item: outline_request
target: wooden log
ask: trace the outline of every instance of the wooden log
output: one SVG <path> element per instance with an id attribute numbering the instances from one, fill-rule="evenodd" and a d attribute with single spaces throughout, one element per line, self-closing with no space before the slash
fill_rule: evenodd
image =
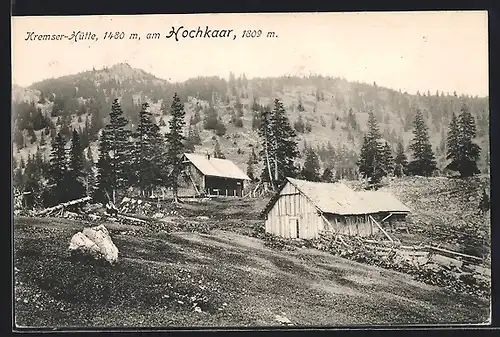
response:
<path id="1" fill-rule="evenodd" d="M 62 208 L 66 207 L 84 202 L 90 201 L 92 198 L 89 196 L 83 198 L 74 200 L 67 202 L 51 207 L 45 209 L 35 214 L 37 216 L 44 215 L 50 213 L 54 211 L 64 209 Z"/>
<path id="2" fill-rule="evenodd" d="M 425 245 L 424 248 L 449 254 L 451 255 L 458 256 L 471 259 L 478 261 L 482 261 L 483 259 L 479 257 L 469 255 L 453 251 L 442 248 L 434 247 L 436 246 Z"/>
<path id="3" fill-rule="evenodd" d="M 146 224 L 148 222 L 144 220 L 139 218 L 127 215 L 119 214 L 117 214 L 117 217 L 120 218 L 132 221 Z"/>

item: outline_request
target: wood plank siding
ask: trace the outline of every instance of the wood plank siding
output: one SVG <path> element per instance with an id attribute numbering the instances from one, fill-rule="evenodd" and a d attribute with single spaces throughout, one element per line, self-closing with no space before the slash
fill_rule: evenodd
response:
<path id="1" fill-rule="evenodd" d="M 265 223 L 265 232 L 287 238 L 303 238 L 308 239 L 317 238 L 322 230 L 328 230 L 343 235 L 368 237 L 377 233 L 380 231 L 379 227 L 372 223 L 368 215 L 372 215 L 378 222 L 390 213 L 365 214 L 357 215 L 344 215 L 325 213 L 322 214 L 312 202 L 292 184 L 289 181 L 283 188 L 274 204 L 267 213 Z M 389 224 L 392 228 L 392 221 L 397 220 L 404 220 L 405 215 L 395 215 L 383 222 Z"/>
<path id="2" fill-rule="evenodd" d="M 325 223 L 315 206 L 301 193 L 291 184 L 288 182 L 281 191 L 279 197 L 274 205 L 267 214 L 265 224 L 266 232 L 287 238 L 297 238 L 297 234 L 302 238 L 314 238 L 318 237 L 320 231 L 325 229 Z"/>

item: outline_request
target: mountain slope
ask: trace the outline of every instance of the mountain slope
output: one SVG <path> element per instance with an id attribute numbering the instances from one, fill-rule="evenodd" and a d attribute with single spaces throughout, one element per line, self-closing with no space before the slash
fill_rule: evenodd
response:
<path id="1" fill-rule="evenodd" d="M 196 147 L 196 152 L 213 151 L 215 139 L 218 140 L 225 155 L 244 168 L 252 147 L 258 147 L 258 135 L 252 128 L 252 104 L 254 100 L 261 104 L 270 104 L 276 98 L 281 99 L 293 125 L 300 117 L 311 131 L 297 134 L 300 145 L 326 146 L 329 141 L 336 151 L 335 164 L 354 168 L 369 110 L 373 111 L 378 120 L 383 137 L 394 147 L 400 138 L 407 147 L 412 135 L 412 121 L 417 107 L 422 110 L 428 126 L 432 144 L 440 167 L 445 165 L 445 140 L 451 112 L 459 113 L 461 104 L 465 102 L 476 118 L 478 133 L 477 141 L 484 151 L 479 164 L 482 170 L 486 170 L 489 122 L 488 98 L 471 97 L 440 93 L 411 95 L 394 90 L 364 83 L 350 82 L 344 79 L 319 76 L 298 77 L 262 78 L 247 79 L 244 75 L 236 77 L 231 73 L 228 81 L 217 77 L 205 77 L 193 78 L 181 83 L 170 83 L 142 70 L 132 68 L 127 64 L 118 64 L 108 69 L 93 70 L 35 83 L 26 89 L 14 88 L 13 93 L 14 138 L 22 141 L 15 141 L 14 152 L 17 158 L 27 158 L 28 152 L 33 154 L 40 141 L 41 129 L 29 131 L 37 108 L 59 129 L 65 123 L 72 127 L 84 127 L 88 117 L 102 121 L 96 124 L 94 134 L 105 121 L 113 99 L 120 98 L 124 112 L 131 122 L 132 126 L 136 125 L 140 102 L 148 102 L 159 124 L 161 119 L 168 125 L 168 116 L 162 113 L 161 108 L 168 110 L 173 94 L 177 93 L 184 102 L 188 121 L 198 112 L 202 118 L 209 106 L 214 107 L 227 130 L 223 136 L 218 136 L 211 130 L 204 130 L 202 120 L 195 124 L 203 143 Z M 237 127 L 231 122 L 241 103 L 243 127 Z M 20 106 L 22 101 L 35 102 L 35 107 Z M 354 113 L 356 125 L 348 118 L 350 108 Z M 322 156 L 324 164 L 334 159 Z M 92 145 L 97 137 L 93 134 L 90 138 Z M 165 132 L 169 129 L 164 126 L 161 131 Z M 44 140 L 50 145 L 50 137 Z M 48 145 L 44 153 L 48 156 Z"/>

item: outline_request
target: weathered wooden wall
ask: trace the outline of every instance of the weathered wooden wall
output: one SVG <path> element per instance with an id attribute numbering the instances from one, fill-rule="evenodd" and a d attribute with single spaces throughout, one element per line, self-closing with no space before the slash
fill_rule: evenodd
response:
<path id="1" fill-rule="evenodd" d="M 379 228 L 370 221 L 368 215 L 352 215 L 346 216 L 329 214 L 325 214 L 325 216 L 328 220 L 331 225 L 330 230 L 343 235 L 368 237 L 378 232 Z"/>
<path id="2" fill-rule="evenodd" d="M 297 238 L 297 220 L 298 222 L 298 234 L 300 238 L 313 238 L 318 237 L 320 231 L 325 229 L 325 223 L 312 203 L 305 197 L 291 184 L 288 182 L 282 190 L 278 199 L 268 214 L 265 222 L 266 232 L 287 238 Z"/>
<path id="3" fill-rule="evenodd" d="M 179 178 L 178 183 L 179 181 L 179 192 L 178 190 L 180 196 L 197 196 L 196 190 L 193 184 L 194 181 L 199 192 L 204 192 L 204 180 L 203 175 L 194 165 L 190 163 L 186 163 L 183 168 L 183 174 Z M 187 174 L 190 175 L 193 180 L 193 181 L 188 177 Z"/>

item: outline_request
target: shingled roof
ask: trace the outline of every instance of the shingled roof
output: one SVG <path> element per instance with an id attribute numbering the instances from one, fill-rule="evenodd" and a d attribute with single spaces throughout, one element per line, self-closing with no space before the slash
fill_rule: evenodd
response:
<path id="1" fill-rule="evenodd" d="M 334 183 L 325 183 L 308 181 L 291 178 L 287 178 L 287 181 L 293 185 L 323 213 L 327 213 L 343 215 L 352 215 L 371 214 L 381 212 L 410 212 L 409 208 L 394 197 L 388 193 L 377 191 L 355 191 L 343 184 L 338 182 Z M 266 207 L 265 212 L 269 211 L 279 197 L 279 192 L 270 202 Z"/>
<path id="2" fill-rule="evenodd" d="M 210 176 L 228 178 L 232 179 L 251 180 L 243 171 L 230 160 L 210 157 L 210 160 L 207 156 L 198 154 L 188 153 L 184 153 L 185 156 L 203 175 Z"/>

